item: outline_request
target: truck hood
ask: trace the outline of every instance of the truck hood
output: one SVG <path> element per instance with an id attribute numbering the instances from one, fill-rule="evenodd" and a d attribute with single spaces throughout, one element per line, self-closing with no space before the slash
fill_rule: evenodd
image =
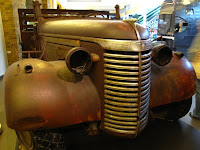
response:
<path id="1" fill-rule="evenodd" d="M 69 35 L 83 37 L 89 37 L 102 38 L 111 39 L 132 40 L 138 40 L 138 38 L 136 32 L 138 32 L 141 40 L 150 38 L 149 37 L 147 29 L 136 23 L 136 31 L 135 29 L 132 25 L 127 22 L 116 20 L 100 20 L 80 19 L 68 19 L 66 20 L 45 20 L 39 24 L 39 34 L 51 34 L 55 36 L 58 35 Z"/>

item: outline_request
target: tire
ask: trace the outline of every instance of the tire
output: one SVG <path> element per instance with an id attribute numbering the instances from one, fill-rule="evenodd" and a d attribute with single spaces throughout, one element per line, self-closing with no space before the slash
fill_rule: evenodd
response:
<path id="1" fill-rule="evenodd" d="M 37 150 L 36 147 L 36 143 L 34 139 L 33 133 L 30 131 L 16 131 L 17 137 L 16 147 L 15 150 Z"/>
<path id="2" fill-rule="evenodd" d="M 62 132 L 63 131 L 55 129 L 57 130 L 47 130 L 29 131 L 16 131 L 17 136 L 19 141 L 18 148 L 20 150 L 64 150 L 64 137 Z M 17 148 L 15 149 L 17 150 Z"/>
<path id="3" fill-rule="evenodd" d="M 151 110 L 153 115 L 153 118 L 163 119 L 173 121 L 175 121 L 186 115 L 189 111 L 192 103 L 192 96 L 191 98 L 178 102 L 167 104 L 163 106 L 161 106 L 154 108 Z"/>

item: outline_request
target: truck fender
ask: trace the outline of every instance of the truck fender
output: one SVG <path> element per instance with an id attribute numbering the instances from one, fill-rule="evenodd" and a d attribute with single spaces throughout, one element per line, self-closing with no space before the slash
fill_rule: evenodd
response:
<path id="1" fill-rule="evenodd" d="M 165 66 L 159 66 L 152 62 L 151 84 L 150 95 L 150 108 L 174 102 L 185 100 L 193 96 L 196 90 L 196 74 L 193 67 L 189 61 L 184 57 L 181 58 L 177 56 L 173 53 L 173 56 L 170 63 Z"/>
<path id="2" fill-rule="evenodd" d="M 100 99 L 95 87 L 90 79 L 88 75 L 77 75 L 72 73 L 68 69 L 66 65 L 64 60 L 57 61 L 47 62 L 41 60 L 33 59 L 26 59 L 14 63 L 8 68 L 3 80 L 4 88 L 5 107 L 6 111 L 7 125 L 11 128 L 17 130 L 31 130 L 41 128 L 47 129 L 60 127 L 92 121 L 101 120 L 101 114 Z"/>

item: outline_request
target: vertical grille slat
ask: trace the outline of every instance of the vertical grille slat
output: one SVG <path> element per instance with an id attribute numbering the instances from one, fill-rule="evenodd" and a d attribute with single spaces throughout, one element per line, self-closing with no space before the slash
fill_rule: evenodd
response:
<path id="1" fill-rule="evenodd" d="M 138 132 L 142 131 L 145 126 L 148 119 L 148 111 L 150 95 L 150 85 L 151 63 L 151 52 L 149 51 L 140 52 L 124 51 L 119 51 L 105 50 L 104 57 L 104 78 L 105 76 L 104 84 L 104 115 L 104 129 L 117 134 L 127 134 L 135 136 Z"/>

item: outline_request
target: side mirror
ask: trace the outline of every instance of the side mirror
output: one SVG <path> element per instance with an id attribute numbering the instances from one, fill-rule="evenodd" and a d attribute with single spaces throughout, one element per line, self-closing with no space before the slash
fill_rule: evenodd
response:
<path id="1" fill-rule="evenodd" d="M 152 53 L 153 51 L 152 55 L 152 59 L 154 62 L 155 63 L 160 66 L 164 66 L 168 64 L 171 60 L 173 55 L 172 54 L 172 49 L 168 46 L 164 44 L 159 44 L 161 45 L 156 45 L 156 46 L 152 48 Z"/>

